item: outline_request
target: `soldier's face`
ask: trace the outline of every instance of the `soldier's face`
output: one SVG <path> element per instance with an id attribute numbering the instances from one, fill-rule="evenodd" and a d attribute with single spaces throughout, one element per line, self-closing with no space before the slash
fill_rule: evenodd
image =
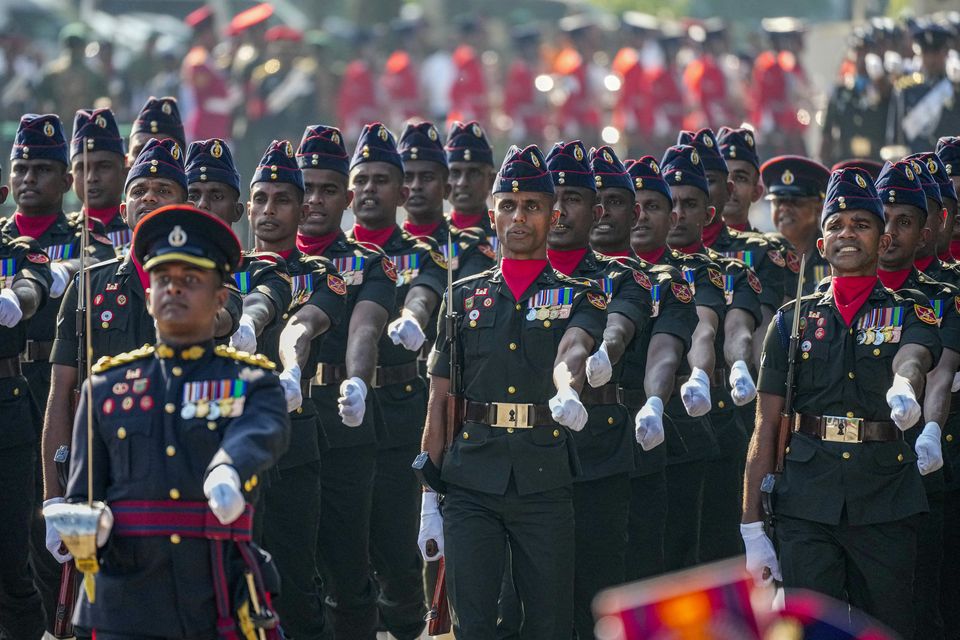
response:
<path id="1" fill-rule="evenodd" d="M 352 202 L 354 194 L 348 187 L 347 178 L 344 174 L 329 169 L 303 169 L 305 187 L 305 203 L 307 207 L 307 214 L 300 226 L 300 232 L 306 235 L 316 237 L 326 235 L 340 228 L 343 213 Z"/>
<path id="2" fill-rule="evenodd" d="M 648 190 L 639 190 L 636 196 L 636 201 L 639 209 L 637 221 L 631 231 L 631 245 L 634 251 L 641 252 L 648 252 L 656 250 L 666 245 L 668 235 L 677 218 L 672 209 L 672 202 L 659 192 Z"/>
<path id="3" fill-rule="evenodd" d="M 239 201 L 239 193 L 230 185 L 219 182 L 196 182 L 188 185 L 187 196 L 187 201 L 197 208 L 208 212 L 230 225 L 238 221 L 243 214 L 243 206 Z"/>
<path id="4" fill-rule="evenodd" d="M 84 164 L 84 154 L 78 154 L 74 157 L 71 168 L 74 190 L 78 198 L 90 209 L 104 209 L 118 206 L 123 198 L 123 189 L 127 172 L 122 155 L 108 151 L 88 151 L 86 155 L 87 165 Z"/>
<path id="5" fill-rule="evenodd" d="M 49 215 L 60 211 L 64 194 L 71 188 L 72 177 L 64 164 L 53 160 L 41 159 L 31 160 L 17 159 L 12 162 L 10 178 L 10 187 L 19 209 L 28 214 Z"/>
<path id="6" fill-rule="evenodd" d="M 580 249 L 588 246 L 591 229 L 600 212 L 596 194 L 589 189 L 577 187 L 558 187 L 556 193 L 559 216 L 556 222 L 550 229 L 547 240 L 548 248 L 562 250 Z"/>
<path id="7" fill-rule="evenodd" d="M 504 257 L 520 259 L 542 259 L 546 254 L 546 242 L 550 227 L 555 224 L 560 214 L 554 208 L 555 196 L 534 192 L 518 192 L 516 193 L 499 193 L 494 195 L 494 210 L 489 214 L 496 231 Z"/>
<path id="8" fill-rule="evenodd" d="M 133 229 L 142 217 L 159 208 L 171 204 L 177 204 L 185 202 L 185 194 L 181 185 L 164 178 L 156 178 L 142 177 L 134 180 L 127 189 L 125 204 L 121 205 L 121 213 L 130 228 Z"/>
<path id="9" fill-rule="evenodd" d="M 884 206 L 886 217 L 885 233 L 890 236 L 891 240 L 888 247 L 879 257 L 879 263 L 881 268 L 892 271 L 912 267 L 917 250 L 929 239 L 929 230 L 925 228 L 921 218 L 921 212 L 914 206 L 903 204 L 888 204 Z"/>
<path id="10" fill-rule="evenodd" d="M 815 197 L 805 197 L 803 198 L 774 198 L 771 202 L 771 209 L 773 222 L 778 231 L 789 241 L 795 245 L 798 241 L 803 244 L 816 234 L 822 201 Z"/>
<path id="11" fill-rule="evenodd" d="M 854 209 L 833 214 L 823 223 L 823 236 L 817 240 L 817 248 L 833 268 L 833 274 L 841 276 L 869 276 L 875 274 L 879 254 L 886 252 L 891 237 L 883 233 L 882 224 L 876 216 L 867 211 Z"/>
<path id="12" fill-rule="evenodd" d="M 421 220 L 425 223 L 437 220 L 442 216 L 444 200 L 450 195 L 451 190 L 448 180 L 448 171 L 443 165 L 434 162 L 418 160 L 404 161 L 404 182 L 409 191 L 409 196 L 404 205 L 406 211 L 414 220 Z"/>
<path id="13" fill-rule="evenodd" d="M 490 192 L 496 175 L 491 167 L 483 163 L 463 162 L 452 162 L 449 169 L 450 199 L 451 205 L 458 211 L 466 213 L 480 213 L 487 210 L 487 199 Z"/>
<path id="14" fill-rule="evenodd" d="M 637 223 L 639 216 L 640 208 L 634 193 L 624 188 L 613 187 L 599 189 L 599 198 L 602 212 L 593 227 L 590 238 L 592 244 L 599 246 L 608 246 L 629 242 L 631 230 Z"/>
<path id="15" fill-rule="evenodd" d="M 350 186 L 354 193 L 353 211 L 358 221 L 369 228 L 381 228 L 396 221 L 396 210 L 404 204 L 410 191 L 403 183 L 403 177 L 399 168 L 387 162 L 365 162 L 355 167 L 350 173 Z"/>
<path id="16" fill-rule="evenodd" d="M 926 227 L 929 231 L 929 240 L 927 244 L 919 248 L 919 256 L 926 256 L 933 255 L 941 244 L 941 239 L 944 235 L 945 217 L 945 208 L 931 198 L 927 198 L 927 214 Z"/>
<path id="17" fill-rule="evenodd" d="M 256 182 L 251 187 L 251 199 L 248 205 L 248 212 L 250 225 L 257 239 L 267 243 L 280 243 L 295 237 L 299 226 L 306 216 L 307 207 L 303 200 L 303 195 L 295 185 L 288 183 Z"/>
<path id="18" fill-rule="evenodd" d="M 708 184 L 709 196 L 709 204 L 714 207 L 716 211 L 723 211 L 731 195 L 732 185 L 728 178 L 728 174 L 721 171 L 711 170 L 705 172 Z"/>
<path id="19" fill-rule="evenodd" d="M 730 224 L 747 224 L 750 206 L 762 196 L 763 188 L 759 181 L 759 173 L 755 167 L 748 162 L 740 160 L 726 160 L 730 171 L 729 176 L 731 187 L 730 196 L 722 210 L 722 214 L 725 221 Z"/>
<path id="20" fill-rule="evenodd" d="M 159 265 L 150 271 L 150 288 L 146 291 L 148 311 L 155 318 L 160 339 L 174 343 L 184 344 L 212 338 L 214 334 L 215 317 L 226 301 L 227 291 L 222 285 L 221 276 L 216 271 L 200 268 L 186 263 L 171 262 Z"/>
<path id="21" fill-rule="evenodd" d="M 673 199 L 673 210 L 676 217 L 676 222 L 670 231 L 667 239 L 670 246 L 681 247 L 692 244 L 701 240 L 703 227 L 710 223 L 715 210 L 709 204 L 707 195 L 699 188 L 687 185 L 679 185 L 671 188 Z"/>

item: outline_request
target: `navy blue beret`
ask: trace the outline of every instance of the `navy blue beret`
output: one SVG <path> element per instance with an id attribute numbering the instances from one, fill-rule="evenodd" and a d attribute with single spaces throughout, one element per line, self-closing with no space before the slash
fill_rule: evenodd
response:
<path id="1" fill-rule="evenodd" d="M 143 177 L 168 179 L 178 184 L 186 191 L 187 185 L 184 163 L 183 152 L 178 142 L 170 138 L 159 139 L 151 138 L 142 149 L 128 172 L 124 189 L 125 193 L 135 179 Z"/>
<path id="2" fill-rule="evenodd" d="M 146 133 L 158 138 L 171 137 L 182 145 L 185 144 L 185 133 L 176 97 L 166 97 L 158 98 L 150 96 L 140 111 L 132 126 L 131 134 Z"/>
<path id="3" fill-rule="evenodd" d="M 292 144 L 286 140 L 274 140 L 267 148 L 251 180 L 251 185 L 259 182 L 288 183 L 298 187 L 301 191 L 305 191 L 304 181 L 302 172 L 297 162 Z"/>
<path id="4" fill-rule="evenodd" d="M 864 210 L 877 216 L 882 225 L 885 220 L 884 210 L 873 181 L 867 172 L 858 168 L 849 168 L 832 172 L 829 178 L 820 222 L 821 226 L 831 215 L 849 210 Z"/>
<path id="5" fill-rule="evenodd" d="M 709 196 L 709 187 L 699 152 L 692 145 L 676 145 L 667 149 L 661 162 L 664 178 L 671 187 L 686 185 L 696 187 Z"/>
<path id="6" fill-rule="evenodd" d="M 320 124 L 306 127 L 296 154 L 297 163 L 301 169 L 325 169 L 348 175 L 350 159 L 346 151 L 342 134 L 338 128 Z"/>
<path id="7" fill-rule="evenodd" d="M 21 159 L 25 160 L 38 159 L 45 159 L 58 161 L 66 165 L 70 163 L 67 154 L 67 146 L 61 122 L 58 116 L 54 114 L 39 115 L 35 114 L 25 114 L 21 118 L 19 123 L 11 153 L 11 160 Z"/>
<path id="8" fill-rule="evenodd" d="M 76 112 L 73 125 L 73 133 L 71 143 L 71 159 L 83 152 L 84 140 L 88 152 L 99 151 L 109 151 L 121 155 L 125 155 L 124 142 L 120 135 L 114 114 L 110 109 L 103 108 L 91 110 L 80 110 Z"/>
<path id="9" fill-rule="evenodd" d="M 948 136 L 939 138 L 936 148 L 936 153 L 944 165 L 949 176 L 960 176 L 960 137 L 954 136 Z"/>
<path id="10" fill-rule="evenodd" d="M 546 164 L 550 173 L 555 186 L 561 186 L 585 188 L 595 192 L 596 188 L 594 176 L 585 147 L 579 139 L 568 143 L 557 142 L 546 157 Z"/>
<path id="11" fill-rule="evenodd" d="M 672 194 L 669 186 L 665 180 L 657 160 L 653 157 L 648 155 L 636 160 L 628 160 L 625 166 L 632 179 L 636 192 L 647 190 L 659 192 L 666 197 L 668 203 L 672 203 Z"/>
<path id="12" fill-rule="evenodd" d="M 940 208 L 943 206 L 942 195 L 938 184 L 929 170 L 925 161 L 924 154 L 914 154 L 904 159 L 912 163 L 913 169 L 919 179 L 927 198 L 934 200 Z"/>
<path id="13" fill-rule="evenodd" d="M 398 150 L 403 161 L 412 160 L 419 160 L 432 162 L 447 166 L 447 159 L 443 144 L 438 131 L 434 124 L 430 122 L 422 122 L 418 124 L 407 124 L 398 142 Z"/>
<path id="14" fill-rule="evenodd" d="M 484 130 L 476 121 L 466 123 L 456 122 L 452 124 L 448 133 L 445 149 L 448 163 L 459 162 L 472 162 L 483 163 L 494 167 L 493 151 L 486 137 Z"/>
<path id="15" fill-rule="evenodd" d="M 492 193 L 513 192 L 536 192 L 554 194 L 555 192 L 552 178 L 546 166 L 546 162 L 539 148 L 535 145 L 530 145 L 523 149 L 514 145 L 510 147 L 504 159 L 493 186 Z"/>
<path id="16" fill-rule="evenodd" d="M 597 188 L 620 188 L 635 192 L 633 180 L 613 149 L 607 145 L 591 151 L 591 164 L 594 174 Z"/>
<path id="17" fill-rule="evenodd" d="M 720 151 L 725 160 L 739 160 L 748 162 L 759 170 L 760 163 L 756 147 L 755 135 L 751 130 L 744 128 L 735 129 L 724 126 L 719 129 L 717 140 L 720 146 Z"/>
<path id="18" fill-rule="evenodd" d="M 192 142 L 189 146 L 186 155 L 185 168 L 188 185 L 197 182 L 217 182 L 229 185 L 240 193 L 240 176 L 237 170 L 230 149 L 223 139 L 214 138 L 212 139 Z"/>
<path id="19" fill-rule="evenodd" d="M 698 152 L 704 172 L 709 171 L 729 172 L 725 161 L 720 151 L 720 146 L 713 131 L 707 127 L 696 132 L 686 131 L 681 131 L 678 136 L 677 145 L 689 145 L 694 147 Z"/>
<path id="20" fill-rule="evenodd" d="M 404 169 L 402 160 L 397 148 L 396 141 L 393 135 L 384 124 L 376 122 L 365 125 L 359 137 L 355 151 L 350 164 L 350 170 L 360 164 L 370 162 L 382 162 L 394 165 L 399 168 L 402 173 Z"/>
<path id="21" fill-rule="evenodd" d="M 876 181 L 876 188 L 878 195 L 884 203 L 912 205 L 917 208 L 926 216 L 926 197 L 919 179 L 913 170 L 912 163 L 902 160 L 895 163 L 886 162 L 883 167 Z"/>

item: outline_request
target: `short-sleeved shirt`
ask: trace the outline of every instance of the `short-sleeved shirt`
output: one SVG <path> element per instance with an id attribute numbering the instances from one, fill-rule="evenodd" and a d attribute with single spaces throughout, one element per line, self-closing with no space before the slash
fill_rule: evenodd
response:
<path id="1" fill-rule="evenodd" d="M 19 280 L 28 280 L 36 285 L 40 294 L 39 309 L 47 304 L 52 277 L 49 268 L 49 259 L 35 240 L 25 236 L 16 238 L 0 233 L 0 290 L 10 288 Z M 27 336 L 27 329 L 32 318 L 20 320 L 15 327 L 0 326 L 0 359 L 18 357 L 25 347 Z"/>
<path id="2" fill-rule="evenodd" d="M 518 299 L 510 291 L 499 267 L 456 283 L 452 294 L 454 307 L 459 315 L 459 352 L 462 364 L 462 394 L 469 401 L 485 403 L 496 402 L 546 405 L 557 392 L 551 376 L 560 342 L 565 332 L 574 327 L 585 331 L 599 347 L 606 324 L 606 298 L 601 289 L 589 281 L 565 277 L 547 266 Z M 576 454 L 568 430 L 558 424 L 512 431 L 468 421 L 457 435 L 443 462 L 442 473 L 445 481 L 476 491 L 504 495 L 512 475 L 521 496 L 569 485 L 576 471 Z M 429 371 L 432 376 L 450 378 L 450 343 L 444 321 L 438 327 L 437 345 L 430 358 Z M 445 317 L 447 303 L 444 299 L 440 317 Z"/>
<path id="3" fill-rule="evenodd" d="M 786 297 L 790 299 L 795 298 L 798 276 L 801 264 L 801 256 L 785 237 L 778 233 L 763 234 L 767 240 L 780 247 L 786 266 L 784 285 Z M 814 292 L 822 281 L 831 275 L 830 265 L 814 246 L 807 254 L 804 277 L 803 294 L 808 295 Z"/>
<path id="4" fill-rule="evenodd" d="M 941 344 L 935 312 L 922 301 L 885 289 L 879 280 L 849 327 L 835 307 L 831 287 L 801 299 L 800 340 L 796 357 L 794 411 L 801 414 L 858 418 L 874 421 L 891 421 L 885 395 L 893 380 L 892 362 L 900 347 L 915 343 L 929 349 L 935 362 L 940 356 Z M 775 510 L 783 515 L 837 525 L 843 513 L 853 526 L 898 520 L 928 509 L 914 451 L 906 441 L 872 442 L 856 444 L 828 442 L 800 433 L 793 434 L 786 457 L 786 470 L 777 485 Z M 765 338 L 758 384 L 759 392 L 785 397 L 790 331 L 794 312 L 792 304 L 780 309 Z"/>

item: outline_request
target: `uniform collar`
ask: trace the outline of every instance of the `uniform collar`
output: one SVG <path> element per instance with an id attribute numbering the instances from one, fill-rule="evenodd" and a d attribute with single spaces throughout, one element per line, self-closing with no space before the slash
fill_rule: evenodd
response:
<path id="1" fill-rule="evenodd" d="M 884 301 L 888 299 L 888 292 L 878 277 L 876 283 L 872 289 L 870 294 L 867 299 L 868 301 Z M 821 298 L 817 303 L 817 306 L 829 305 L 833 305 L 833 294 L 832 285 L 822 293 Z"/>
<path id="2" fill-rule="evenodd" d="M 519 303 L 528 298 L 539 290 L 555 286 L 559 281 L 557 275 L 548 262 L 534 281 L 516 301 Z M 488 280 L 491 284 L 496 284 L 500 292 L 505 295 L 509 294 L 512 298 L 512 294 L 504 279 L 499 263 L 494 269 Z"/>

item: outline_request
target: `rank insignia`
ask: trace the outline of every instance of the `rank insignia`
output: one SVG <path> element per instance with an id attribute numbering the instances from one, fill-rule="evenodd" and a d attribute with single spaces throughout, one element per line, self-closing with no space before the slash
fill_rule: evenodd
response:
<path id="1" fill-rule="evenodd" d="M 756 274 L 752 271 L 748 271 L 747 275 L 748 283 L 755 293 L 760 294 L 762 291 L 762 285 L 759 279 Z"/>
<path id="2" fill-rule="evenodd" d="M 115 291 L 119 289 L 119 283 L 108 283 L 106 286 L 106 291 Z"/>
<path id="3" fill-rule="evenodd" d="M 591 292 L 587 292 L 586 296 L 589 303 L 595 307 L 602 310 L 606 309 L 607 305 L 606 297 L 602 295 L 593 293 Z"/>
<path id="4" fill-rule="evenodd" d="M 675 298 L 684 303 L 688 303 L 691 302 L 693 295 L 689 287 L 685 284 L 676 282 L 671 284 L 671 290 Z"/>
<path id="5" fill-rule="evenodd" d="M 141 370 L 139 367 L 126 371 L 125 376 L 127 380 L 138 378 L 141 376 Z"/>
<path id="6" fill-rule="evenodd" d="M 347 292 L 347 287 L 345 281 L 341 278 L 333 274 L 327 274 L 327 284 L 330 290 L 339 295 L 344 296 Z"/>
<path id="7" fill-rule="evenodd" d="M 917 317 L 923 322 L 930 325 L 937 325 L 938 323 L 935 313 L 932 308 L 923 305 L 915 304 L 914 307 Z"/>
<path id="8" fill-rule="evenodd" d="M 769 260 L 777 266 L 782 268 L 786 266 L 786 262 L 782 254 L 778 250 L 772 249 L 767 252 L 767 256 Z"/>
<path id="9" fill-rule="evenodd" d="M 471 296 L 464 299 L 464 309 L 468 311 L 472 309 L 473 309 L 474 305 L 474 298 L 475 297 Z"/>
<path id="10" fill-rule="evenodd" d="M 442 268 L 447 270 L 447 263 L 442 254 L 438 252 L 430 250 L 430 255 L 434 262 Z"/>
<path id="11" fill-rule="evenodd" d="M 722 290 L 724 289 L 724 281 L 722 276 L 720 272 L 712 268 L 708 268 L 708 272 L 709 278 L 712 284 L 718 288 Z"/>
<path id="12" fill-rule="evenodd" d="M 643 271 L 633 270 L 633 276 L 636 282 L 646 289 L 651 291 L 652 284 L 648 276 Z"/>
<path id="13" fill-rule="evenodd" d="M 488 288 L 479 288 L 475 289 L 474 294 L 478 296 L 484 296 L 488 295 Z"/>

